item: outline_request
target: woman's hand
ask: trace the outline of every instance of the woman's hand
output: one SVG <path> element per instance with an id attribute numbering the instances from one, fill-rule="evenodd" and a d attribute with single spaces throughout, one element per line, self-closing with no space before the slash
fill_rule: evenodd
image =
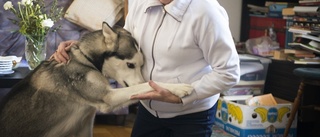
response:
<path id="1" fill-rule="evenodd" d="M 56 51 L 50 58 L 51 59 L 53 59 L 60 63 L 62 62 L 65 63 L 69 60 L 69 57 L 67 51 L 71 51 L 70 50 L 73 45 L 76 45 L 77 41 L 75 40 L 68 40 L 70 41 L 65 41 L 60 43 L 57 50 Z"/>
<path id="2" fill-rule="evenodd" d="M 141 100 L 148 99 L 156 100 L 171 103 L 182 103 L 182 102 L 181 98 L 173 94 L 168 90 L 162 87 L 161 87 L 154 82 L 153 81 L 149 81 L 149 85 L 155 90 L 146 93 L 134 95 L 131 96 L 131 99 L 137 99 Z"/>

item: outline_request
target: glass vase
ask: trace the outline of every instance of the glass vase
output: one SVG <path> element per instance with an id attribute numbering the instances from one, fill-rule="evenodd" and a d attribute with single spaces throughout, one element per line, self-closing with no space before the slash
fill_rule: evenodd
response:
<path id="1" fill-rule="evenodd" d="M 46 59 L 46 50 L 47 46 L 45 36 L 28 36 L 26 37 L 25 46 L 25 57 L 28 64 L 30 70 L 32 70 L 36 68 L 42 61 Z"/>

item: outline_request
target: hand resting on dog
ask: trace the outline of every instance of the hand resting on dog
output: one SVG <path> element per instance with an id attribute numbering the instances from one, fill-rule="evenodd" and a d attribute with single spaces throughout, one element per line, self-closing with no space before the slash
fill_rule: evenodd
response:
<path id="1" fill-rule="evenodd" d="M 62 63 L 62 62 L 65 63 L 69 60 L 69 57 L 67 51 L 71 51 L 70 50 L 72 46 L 72 45 L 76 45 L 78 41 L 74 40 L 71 40 L 67 41 L 61 42 L 56 51 L 50 58 L 51 59 L 55 59 L 57 62 Z"/>

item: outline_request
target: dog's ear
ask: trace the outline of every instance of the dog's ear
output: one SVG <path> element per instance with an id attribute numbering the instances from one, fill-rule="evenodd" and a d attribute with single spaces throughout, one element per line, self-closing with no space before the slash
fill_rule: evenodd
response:
<path id="1" fill-rule="evenodd" d="M 108 44 L 110 43 L 115 43 L 118 34 L 114 32 L 110 26 L 105 22 L 103 22 L 102 25 L 102 31 L 104 38 L 105 36 L 104 42 L 107 43 L 107 46 L 111 46 L 106 48 L 110 49 L 112 52 L 115 48 L 115 44 Z"/>

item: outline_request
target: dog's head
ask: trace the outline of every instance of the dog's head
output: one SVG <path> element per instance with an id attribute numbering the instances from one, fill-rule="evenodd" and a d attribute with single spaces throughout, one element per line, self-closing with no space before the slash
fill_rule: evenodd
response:
<path id="1" fill-rule="evenodd" d="M 115 26 L 112 28 L 106 23 L 102 23 L 102 30 L 97 31 L 89 33 L 85 35 L 81 38 L 79 43 L 79 47 L 81 51 L 90 62 L 100 71 L 107 77 L 111 78 L 115 80 L 120 84 L 125 87 L 137 84 L 144 82 L 141 72 L 141 68 L 144 62 L 142 53 L 138 47 L 137 43 L 130 33 L 121 27 Z"/>
<path id="2" fill-rule="evenodd" d="M 79 41 L 82 42 L 86 41 L 86 51 L 89 51 L 87 55 L 89 55 L 91 59 L 90 61 L 106 76 L 115 80 L 120 84 L 125 87 L 137 84 L 144 82 L 141 72 L 141 68 L 144 62 L 142 53 L 138 47 L 137 43 L 130 33 L 121 27 L 116 26 L 112 28 L 106 23 L 103 23 L 102 32 L 98 31 L 97 33 L 85 40 Z"/>

